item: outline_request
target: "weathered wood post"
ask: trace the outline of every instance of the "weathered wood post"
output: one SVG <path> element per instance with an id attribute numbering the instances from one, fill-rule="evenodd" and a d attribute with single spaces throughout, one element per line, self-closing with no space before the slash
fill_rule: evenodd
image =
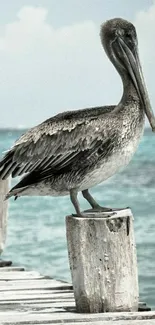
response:
<path id="1" fill-rule="evenodd" d="M 73 284 L 77 312 L 86 313 L 110 312 L 123 311 L 137 311 L 139 294 L 138 289 L 137 263 L 133 225 L 133 217 L 130 209 L 118 210 L 115 214 L 111 213 L 107 213 L 93 214 L 85 218 L 81 218 L 72 216 L 66 216 L 66 222 L 67 236 L 69 259 Z"/>
<path id="2" fill-rule="evenodd" d="M 9 186 L 9 181 L 8 179 L 3 181 L 1 179 L 0 182 L 0 256 L 3 251 L 6 239 L 7 221 L 7 215 L 8 205 L 8 201 L 4 201 L 4 198 L 7 192 L 8 192 Z"/>

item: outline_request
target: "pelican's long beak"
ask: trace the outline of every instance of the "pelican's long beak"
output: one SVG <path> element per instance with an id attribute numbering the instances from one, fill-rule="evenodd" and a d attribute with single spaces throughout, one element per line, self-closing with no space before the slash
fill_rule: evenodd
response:
<path id="1" fill-rule="evenodd" d="M 136 89 L 149 121 L 153 132 L 155 132 L 155 117 L 152 109 L 151 106 L 146 87 L 141 66 L 137 49 L 134 49 L 134 55 L 133 53 L 121 37 L 119 37 L 118 40 L 121 49 L 123 53 L 123 62 L 131 78 Z"/>

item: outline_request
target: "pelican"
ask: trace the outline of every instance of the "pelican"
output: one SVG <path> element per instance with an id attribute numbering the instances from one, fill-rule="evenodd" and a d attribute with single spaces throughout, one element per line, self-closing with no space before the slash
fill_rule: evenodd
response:
<path id="1" fill-rule="evenodd" d="M 69 195 L 76 212 L 79 217 L 83 217 L 86 213 L 81 211 L 77 196 L 81 190 L 83 196 L 89 203 L 93 211 L 108 211 L 112 209 L 103 207 L 98 204 L 88 191 L 90 188 L 106 180 L 128 164 L 136 150 L 144 129 L 145 113 L 147 116 L 153 131 L 155 131 L 155 118 L 153 114 L 144 80 L 138 53 L 138 44 L 136 30 L 133 24 L 121 18 L 115 18 L 105 22 L 101 27 L 100 35 L 102 44 L 105 51 L 110 60 L 113 64 L 121 77 L 123 85 L 123 95 L 118 105 L 88 108 L 74 111 L 64 112 L 48 119 L 30 130 L 20 137 L 5 155 L 0 162 L 0 178 L 5 179 L 11 175 L 13 177 L 25 174 L 19 183 L 10 190 L 6 197 L 6 199 L 14 195 L 15 199 L 21 196 L 60 196 Z"/>

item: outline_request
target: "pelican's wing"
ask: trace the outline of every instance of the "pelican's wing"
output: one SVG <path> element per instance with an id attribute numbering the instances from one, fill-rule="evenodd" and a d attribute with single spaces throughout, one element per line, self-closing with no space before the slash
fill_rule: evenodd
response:
<path id="1" fill-rule="evenodd" d="M 64 168 L 72 163 L 76 160 L 93 155 L 94 151 L 98 149 L 103 143 L 109 141 L 109 135 L 112 131 L 108 125 L 108 119 L 103 119 L 103 108 L 96 114 L 96 109 L 87 110 L 68 112 L 56 115 L 56 116 L 31 129 L 21 137 L 7 153 L 1 161 L 0 164 L 0 178 L 3 179 L 7 178 L 10 174 L 14 177 L 28 172 L 39 171 L 44 178 L 49 174 L 49 170 L 55 172 Z"/>

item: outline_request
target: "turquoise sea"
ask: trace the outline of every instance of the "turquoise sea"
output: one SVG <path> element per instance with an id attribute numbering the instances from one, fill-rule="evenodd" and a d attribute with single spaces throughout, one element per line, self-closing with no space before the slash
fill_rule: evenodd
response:
<path id="1" fill-rule="evenodd" d="M 27 197 L 16 200 L 10 199 L 9 206 L 9 216 L 6 248 L 3 254 L 3 259 L 11 259 L 14 264 L 26 266 L 26 268 L 38 270 L 43 274 L 49 275 L 58 279 L 70 280 L 70 276 L 67 253 L 65 231 L 65 216 L 73 212 L 73 208 L 68 197 L 53 198 L 45 197 Z M 121 208 L 131 206 L 135 219 L 134 223 L 137 248 L 139 276 L 140 296 L 141 301 L 144 301 L 155 310 L 155 153 L 155 135 L 148 130 L 146 130 L 138 150 L 129 166 L 124 170 L 106 182 L 92 189 L 92 192 L 101 205 Z M 23 133 L 23 130 L 0 130 L 0 154 L 11 146 L 15 140 Z M 81 206 L 86 209 L 88 206 L 84 199 L 80 196 Z M 14 179 L 13 184 L 16 184 Z"/>

